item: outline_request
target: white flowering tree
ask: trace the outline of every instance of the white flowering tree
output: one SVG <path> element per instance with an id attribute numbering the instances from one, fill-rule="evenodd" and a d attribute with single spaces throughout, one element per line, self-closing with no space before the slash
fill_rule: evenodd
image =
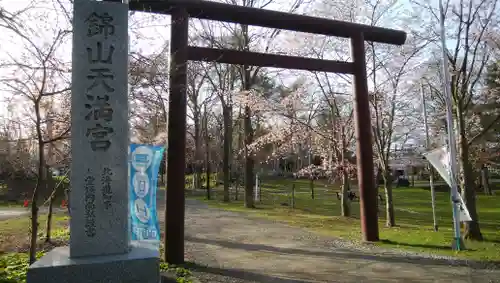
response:
<path id="1" fill-rule="evenodd" d="M 299 153 L 304 149 L 310 157 L 319 157 L 322 162 L 319 166 L 315 165 L 310 161 L 305 164 L 298 161 L 294 169 L 296 177 L 308 177 L 311 182 L 312 197 L 314 197 L 313 184 L 314 179 L 320 176 L 326 177 L 330 180 L 341 180 L 342 188 L 342 213 L 345 217 L 350 215 L 350 206 L 347 198 L 350 178 L 355 172 L 355 166 L 350 157 L 353 139 L 352 108 L 349 101 L 321 84 L 312 84 L 303 79 L 298 80 L 295 84 L 275 95 L 265 98 L 256 91 L 249 91 L 235 95 L 235 102 L 247 105 L 251 108 L 253 113 L 263 113 L 273 126 L 264 134 L 254 139 L 253 143 L 248 146 L 248 151 L 255 155 L 262 151 L 269 150 L 269 145 L 273 146 L 271 152 L 266 158 L 267 163 L 273 159 L 287 157 Z M 314 96 L 315 87 L 320 95 Z"/>

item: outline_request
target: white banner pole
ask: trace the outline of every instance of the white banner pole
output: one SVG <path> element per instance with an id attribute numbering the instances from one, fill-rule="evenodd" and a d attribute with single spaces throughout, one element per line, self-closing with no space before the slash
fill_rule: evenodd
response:
<path id="1" fill-rule="evenodd" d="M 441 0 L 439 1 L 440 19 L 440 32 L 442 48 L 443 64 L 443 82 L 444 94 L 447 112 L 446 115 L 449 153 L 450 159 L 450 171 L 451 193 L 451 199 L 453 208 L 454 230 L 454 241 L 453 248 L 457 250 L 461 250 L 465 249 L 461 240 L 460 221 L 458 217 L 459 209 L 458 203 L 459 196 L 457 184 L 457 162 L 456 143 L 453 122 L 453 112 L 451 88 L 451 81 L 449 72 L 446 43 L 445 38 L 445 27 L 444 23 L 445 17 L 445 11 Z"/>
<path id="2" fill-rule="evenodd" d="M 438 226 L 436 216 L 435 193 L 433 173 L 432 166 L 428 166 L 429 176 L 429 180 L 431 195 L 431 202 L 433 219 L 434 231 L 438 232 Z M 425 130 L 426 140 L 426 150 L 430 150 L 431 144 L 429 134 L 429 129 L 428 125 L 427 116 L 426 102 L 424 89 L 423 82 L 421 85 L 421 95 L 422 101 L 424 126 Z"/>

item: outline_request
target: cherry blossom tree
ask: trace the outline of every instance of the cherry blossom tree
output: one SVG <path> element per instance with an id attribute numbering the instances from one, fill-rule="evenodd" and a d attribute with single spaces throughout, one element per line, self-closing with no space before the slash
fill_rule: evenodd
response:
<path id="1" fill-rule="evenodd" d="M 157 52 L 146 55 L 136 52 L 130 53 L 129 74 L 129 83 L 130 87 L 129 96 L 129 100 L 131 104 L 130 111 L 130 119 L 133 135 L 138 142 L 149 143 L 154 143 L 159 142 L 166 129 L 168 110 L 167 106 L 168 98 L 168 42 Z"/>
<path id="2" fill-rule="evenodd" d="M 340 179 L 342 183 L 342 213 L 345 217 L 350 215 L 350 206 L 347 198 L 350 187 L 349 181 L 355 172 L 355 166 L 351 155 L 353 138 L 352 111 L 350 100 L 332 90 L 332 85 L 328 85 L 328 80 L 322 81 L 319 74 L 316 74 L 317 84 L 306 83 L 305 79 L 299 80 L 286 91 L 281 93 L 277 96 L 271 96 L 266 99 L 256 91 L 251 91 L 244 93 L 239 93 L 235 98 L 235 102 L 250 106 L 253 113 L 266 113 L 266 118 L 274 125 L 263 135 L 255 138 L 254 142 L 248 147 L 248 151 L 255 155 L 260 151 L 266 150 L 268 145 L 273 145 L 271 154 L 267 158 L 267 162 L 274 158 L 281 157 L 288 157 L 299 152 L 301 148 L 305 148 L 310 156 L 318 156 L 322 161 L 319 167 L 310 162 L 305 166 L 295 167 L 295 177 L 309 177 L 313 189 L 313 179 L 319 176 L 326 176 L 331 180 Z M 314 88 L 318 88 L 319 97 L 315 97 L 311 92 Z M 315 192 L 312 190 L 312 198 Z"/>
<path id="3" fill-rule="evenodd" d="M 201 189 L 201 176 L 203 164 L 202 138 L 202 122 L 203 108 L 212 98 L 213 93 L 207 90 L 206 86 L 206 82 L 208 75 L 205 71 L 206 68 L 199 62 L 192 62 L 188 64 L 187 87 L 187 93 L 188 105 L 190 112 L 187 116 L 192 120 L 193 128 L 190 132 L 192 134 L 192 138 L 194 142 L 194 175 L 193 184 L 195 189 Z"/>
<path id="4" fill-rule="evenodd" d="M 233 112 L 238 110 L 232 108 L 231 95 L 233 90 L 248 90 L 252 89 L 258 77 L 261 67 L 245 66 L 220 66 L 213 66 L 218 74 L 218 80 L 213 79 L 209 79 L 223 106 L 223 112 L 225 119 L 225 128 L 224 181 L 224 200 L 229 201 L 230 159 L 232 131 L 231 123 Z M 230 48 L 245 51 L 258 51 L 269 52 L 274 48 L 273 43 L 277 37 L 281 34 L 281 30 L 276 30 L 257 28 L 251 28 L 247 25 L 235 24 L 217 24 L 201 21 L 203 28 L 198 32 L 207 45 L 211 47 L 226 48 Z M 281 8 L 282 6 L 289 12 L 293 12 L 298 10 L 304 2 L 303 0 L 296 0 L 291 3 L 284 2 L 282 3 L 278 0 L 229 0 L 221 2 L 227 2 L 232 4 L 264 9 L 271 5 L 276 5 Z M 253 201 L 252 194 L 254 178 L 254 162 L 251 156 L 247 154 L 244 161 L 245 173 L 245 195 L 246 197 L 245 206 L 249 207 L 253 207 Z M 243 123 L 244 132 L 243 139 L 245 144 L 251 144 L 254 137 L 254 130 L 252 126 L 250 108 L 246 106 L 242 105 Z"/>
<path id="5" fill-rule="evenodd" d="M 474 111 L 483 91 L 481 85 L 488 63 L 490 63 L 495 52 L 491 34 L 498 30 L 498 0 L 481 0 L 467 1 L 449 0 L 444 3 L 444 14 L 446 25 L 446 38 L 455 41 L 448 46 L 447 55 L 447 63 L 451 72 L 451 84 L 452 100 L 458 135 L 458 148 L 461 179 L 462 196 L 473 221 L 465 222 L 465 238 L 476 240 L 483 240 L 480 229 L 476 204 L 474 179 L 474 172 L 471 161 L 471 156 L 473 144 L 481 139 L 500 119 L 500 114 L 491 120 L 485 126 L 478 122 Z M 439 20 L 441 15 L 435 2 L 429 1 L 412 1 L 416 10 L 427 19 L 422 26 L 423 34 L 428 34 L 431 39 L 439 34 Z M 438 79 L 429 82 L 436 96 L 440 96 L 444 99 Z M 470 131 L 471 125 L 480 125 L 480 131 Z"/>
<path id="6" fill-rule="evenodd" d="M 25 119 L 20 121 L 23 128 L 34 128 L 34 138 L 37 142 L 37 183 L 32 195 L 31 208 L 30 253 L 29 251 L 30 264 L 35 261 L 38 226 L 39 193 L 46 186 L 47 180 L 46 146 L 59 140 L 67 138 L 70 131 L 70 126 L 68 122 L 69 108 L 69 81 L 70 68 L 68 62 L 64 60 L 65 44 L 68 40 L 71 31 L 63 28 L 67 25 L 54 26 L 49 23 L 50 19 L 57 19 L 60 11 L 44 9 L 41 2 L 40 7 L 32 6 L 30 10 L 18 16 L 17 20 L 13 21 L 11 16 L 5 17 L 5 15 L 14 15 L 15 13 L 1 9 L 0 30 L 6 41 L 12 40 L 20 47 L 15 50 L 2 50 L 6 55 L 5 60 L 0 63 L 4 75 L 0 81 L 2 91 L 10 94 L 17 103 L 28 106 L 21 110 Z M 50 119 L 50 137 L 47 131 L 47 123 Z"/>
<path id="7" fill-rule="evenodd" d="M 411 129 L 408 123 L 414 122 L 410 118 L 415 110 L 413 106 L 415 100 L 411 97 L 418 97 L 417 93 L 417 89 L 411 81 L 412 73 L 417 70 L 415 62 L 426 43 L 413 42 L 416 45 L 408 45 L 409 48 L 400 50 L 398 55 L 394 56 L 395 50 L 389 47 L 385 50 L 380 47 L 372 46 L 372 61 L 374 70 L 372 74 L 372 82 L 374 89 L 371 93 L 371 104 L 373 131 L 373 136 L 378 164 L 381 171 L 384 182 L 384 187 L 386 202 L 386 226 L 391 227 L 395 226 L 395 222 L 394 205 L 392 193 L 392 182 L 391 171 L 389 163 L 391 158 L 391 151 L 395 143 L 404 144 Z"/>

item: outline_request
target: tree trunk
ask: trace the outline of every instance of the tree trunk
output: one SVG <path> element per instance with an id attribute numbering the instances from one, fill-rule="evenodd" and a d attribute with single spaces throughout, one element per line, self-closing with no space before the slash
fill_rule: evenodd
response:
<path id="1" fill-rule="evenodd" d="M 245 185 L 244 190 L 245 194 L 244 205 L 247 208 L 254 208 L 253 192 L 254 186 L 254 171 L 253 173 L 254 162 L 250 152 L 248 152 L 248 145 L 252 144 L 253 138 L 253 131 L 251 123 L 251 111 L 249 106 L 245 106 L 244 124 L 245 142 L 245 146 L 244 150 L 245 154 L 245 170 L 244 175 Z"/>
<path id="2" fill-rule="evenodd" d="M 38 224 L 38 214 L 39 210 L 38 205 L 38 198 L 39 192 L 45 185 L 45 181 L 46 177 L 45 172 L 45 155 L 44 148 L 43 135 L 41 125 L 41 120 L 42 122 L 40 111 L 40 99 L 36 100 L 34 105 L 36 117 L 36 128 L 38 144 L 38 176 L 36 185 L 32 195 L 31 214 L 30 244 L 29 253 L 29 264 L 35 263 L 36 259 L 37 244 Z"/>
<path id="3" fill-rule="evenodd" d="M 376 184 L 374 184 L 378 187 L 383 179 L 382 175 L 382 171 L 380 167 L 381 166 L 377 166 L 376 179 Z"/>
<path id="4" fill-rule="evenodd" d="M 314 179 L 311 175 L 309 179 L 309 184 L 311 195 L 311 199 L 313 200 L 315 199 L 314 184 Z"/>
<path id="5" fill-rule="evenodd" d="M 53 205 L 54 203 L 57 190 L 57 185 L 53 189 L 50 196 L 49 197 L 49 204 L 47 217 L 46 224 L 46 231 L 45 242 L 51 242 L 51 229 L 53 210 Z M 49 166 L 46 166 L 45 175 L 46 176 L 45 181 L 46 179 L 45 186 L 47 192 L 49 190 L 48 181 L 51 177 L 50 173 Z M 47 152 L 50 153 L 50 150 Z"/>
<path id="6" fill-rule="evenodd" d="M 411 186 L 414 187 L 415 187 L 415 167 L 411 166 L 410 169 L 411 167 Z"/>
<path id="7" fill-rule="evenodd" d="M 223 157 L 223 173 L 224 177 L 223 202 L 230 202 L 229 194 L 230 180 L 230 166 L 231 144 L 232 140 L 231 127 L 231 108 L 227 106 L 223 107 L 224 131 Z"/>
<path id="8" fill-rule="evenodd" d="M 208 120 L 207 105 L 205 102 L 204 109 L 204 115 L 205 115 L 204 119 L 205 147 L 205 158 L 206 180 L 206 196 L 207 200 L 210 200 L 210 190 L 211 190 L 210 186 L 211 186 L 210 182 L 211 178 L 210 157 L 210 137 L 208 129 Z"/>
<path id="9" fill-rule="evenodd" d="M 38 222 L 38 211 L 37 202 L 34 197 L 33 199 L 32 197 L 31 214 L 31 221 L 30 238 L 29 259 L 29 263 L 31 264 L 35 262 L 36 260 L 36 246 L 37 242 Z"/>
<path id="10" fill-rule="evenodd" d="M 390 179 L 390 173 L 389 168 L 386 168 L 383 173 L 384 182 L 384 186 L 386 202 L 386 226 L 389 227 L 394 227 L 396 226 L 395 217 L 394 205 L 393 200 L 392 187 L 392 183 Z"/>
<path id="11" fill-rule="evenodd" d="M 210 200 L 211 193 L 210 174 L 211 174 L 210 167 L 210 163 L 208 160 L 206 163 L 206 196 L 207 200 Z M 207 155 L 207 161 L 208 159 L 208 153 Z"/>
<path id="12" fill-rule="evenodd" d="M 235 193 L 234 200 L 237 201 L 238 201 L 239 189 L 239 179 L 235 184 Z"/>
<path id="13" fill-rule="evenodd" d="M 245 145 L 244 134 L 244 121 L 242 111 L 242 107 L 239 107 L 238 112 L 237 120 L 233 125 L 233 129 L 237 129 L 237 140 L 235 145 L 232 145 L 236 147 L 236 152 L 240 152 L 244 149 Z M 237 161 L 232 163 L 234 172 L 236 172 L 238 177 L 237 180 L 237 187 L 241 184 L 240 181 L 241 176 L 244 176 L 244 171 L 241 170 L 245 167 L 241 165 L 244 164 L 245 160 L 246 159 L 242 158 L 238 153 L 238 158 L 234 158 L 232 159 Z M 237 200 L 238 196 L 236 196 L 235 200 Z M 243 183 L 243 187 L 245 186 Z M 244 184 L 244 179 L 243 182 Z"/>
<path id="14" fill-rule="evenodd" d="M 343 169 L 342 178 L 342 187 L 341 208 L 341 215 L 345 217 L 347 217 L 351 216 L 351 206 L 350 202 L 348 198 L 349 190 L 349 180 L 347 172 Z"/>
<path id="15" fill-rule="evenodd" d="M 199 190 L 201 187 L 202 162 L 203 159 L 202 154 L 201 147 L 200 122 L 199 113 L 196 109 L 195 111 L 198 113 L 194 113 L 194 133 L 195 155 L 195 162 L 193 178 L 193 185 L 195 190 Z"/>
<path id="16" fill-rule="evenodd" d="M 468 142 L 465 131 L 463 127 L 463 121 L 461 124 L 459 120 L 460 138 L 460 144 L 459 142 L 460 149 L 460 153 L 459 155 L 461 163 L 463 176 L 461 184 L 462 190 L 462 197 L 465 203 L 470 215 L 472 221 L 468 222 L 465 222 L 465 229 L 464 238 L 473 240 L 482 241 L 483 239 L 480 229 L 476 205 L 475 197 L 475 193 L 473 173 L 471 164 L 469 158 L 469 149 Z"/>
<path id="17" fill-rule="evenodd" d="M 55 191 L 56 189 L 54 187 L 54 191 L 51 195 L 49 200 L 49 204 L 47 217 L 46 224 L 46 231 L 45 242 L 50 243 L 51 241 L 51 229 L 53 210 L 53 206 L 55 198 Z"/>
<path id="18" fill-rule="evenodd" d="M 67 205 L 68 214 L 71 218 L 71 205 L 70 194 L 71 186 L 67 186 L 69 187 L 65 189 L 65 197 Z"/>
<path id="19" fill-rule="evenodd" d="M 341 216 L 347 217 L 351 215 L 351 204 L 349 198 L 350 186 L 348 173 L 346 170 L 346 155 L 347 151 L 346 146 L 346 140 L 344 128 L 343 126 L 340 133 L 341 147 L 341 156 L 340 156 L 342 164 L 341 187 L 342 191 L 341 206 Z"/>
<path id="20" fill-rule="evenodd" d="M 253 140 L 254 131 L 252 127 L 251 110 L 249 106 L 245 104 L 244 111 L 244 159 L 245 157 L 244 165 L 244 197 L 245 195 L 244 206 L 247 208 L 255 208 L 254 204 L 253 193 L 255 176 L 254 175 L 254 160 L 249 151 L 248 146 L 252 144 Z M 243 65 L 239 67 L 243 85 L 242 90 L 250 91 L 252 84 L 251 66 Z M 248 32 L 248 25 L 241 24 L 241 42 L 240 48 L 245 51 L 250 51 L 250 38 Z"/>
<path id="21" fill-rule="evenodd" d="M 489 179 L 489 172 L 487 166 L 486 167 L 483 163 L 481 166 L 481 184 L 483 188 L 485 196 L 486 195 L 492 195 L 491 186 L 490 188 Z"/>
<path id="22" fill-rule="evenodd" d="M 193 184 L 192 182 L 193 188 L 194 190 L 198 190 L 201 189 L 202 177 L 201 179 L 202 169 L 201 162 L 198 160 L 196 160 L 196 161 L 193 172 Z"/>

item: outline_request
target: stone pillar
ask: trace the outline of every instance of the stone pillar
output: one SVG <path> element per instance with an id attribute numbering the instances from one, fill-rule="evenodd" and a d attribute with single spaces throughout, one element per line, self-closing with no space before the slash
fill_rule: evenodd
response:
<path id="1" fill-rule="evenodd" d="M 75 189 L 71 190 L 72 208 L 70 250 L 71 257 L 76 257 L 105 254 L 122 254 L 128 252 L 129 241 L 127 232 L 128 226 L 128 196 L 127 183 L 128 168 L 127 163 L 129 139 L 128 134 L 128 87 L 127 83 L 128 53 L 128 9 L 126 4 L 105 2 L 99 3 L 88 1 L 75 2 L 73 48 L 72 99 L 72 122 L 71 141 L 72 147 L 71 186 Z"/>
<path id="2" fill-rule="evenodd" d="M 134 282 L 159 283 L 159 252 L 157 246 L 149 242 L 136 242 L 130 243 L 129 236 L 130 219 L 128 201 L 128 147 L 129 143 L 128 106 L 128 4 L 112 2 L 100 2 L 85 0 L 74 0 L 72 72 L 72 121 L 71 142 L 72 146 L 70 243 L 69 247 L 56 248 L 29 267 L 28 283 L 77 283 L 82 282 L 130 283 Z"/>

